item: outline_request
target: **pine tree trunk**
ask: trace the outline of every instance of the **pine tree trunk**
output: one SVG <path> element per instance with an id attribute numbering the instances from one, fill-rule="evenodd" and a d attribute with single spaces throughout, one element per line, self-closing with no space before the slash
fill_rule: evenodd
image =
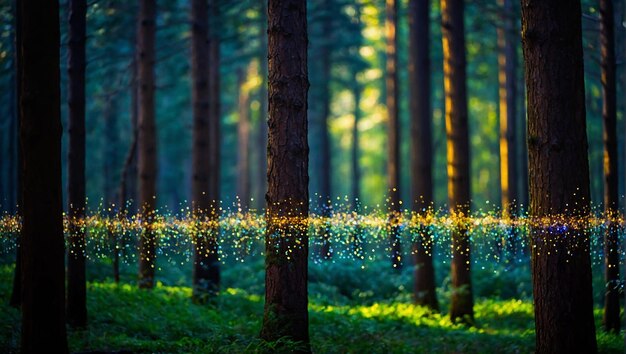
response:
<path id="1" fill-rule="evenodd" d="M 237 180 L 237 194 L 240 200 L 240 204 L 242 211 L 247 212 L 250 206 L 250 172 L 249 163 L 250 159 L 249 155 L 250 119 L 250 91 L 246 84 L 248 77 L 248 71 L 251 66 L 251 64 L 244 68 L 240 69 L 238 73 L 238 85 L 239 89 L 238 106 L 239 119 L 238 124 L 238 151 Z"/>
<path id="2" fill-rule="evenodd" d="M 385 23 L 386 39 L 386 96 L 388 128 L 388 142 L 387 146 L 388 152 L 387 166 L 389 223 L 387 228 L 389 233 L 391 254 L 392 267 L 397 270 L 401 270 L 402 266 L 402 255 L 398 222 L 400 217 L 401 207 L 400 201 L 399 144 L 399 126 L 398 101 L 397 47 L 397 20 L 398 4 L 396 0 L 386 0 L 386 19 Z"/>
<path id="3" fill-rule="evenodd" d="M 469 164 L 468 119 L 466 85 L 466 67 L 464 21 L 464 7 L 463 0 L 441 0 L 444 64 L 445 113 L 447 145 L 448 194 L 450 211 L 459 218 L 457 224 L 452 233 L 452 251 L 451 274 L 453 291 L 450 308 L 450 316 L 453 321 L 460 320 L 467 323 L 473 323 L 473 301 L 470 266 L 471 262 L 469 237 L 466 222 L 462 219 L 470 214 L 470 187 Z"/>
<path id="4" fill-rule="evenodd" d="M 70 220 L 79 221 L 84 218 L 85 212 L 85 76 L 86 56 L 85 52 L 86 30 L 86 0 L 69 0 L 69 29 L 68 74 L 69 85 L 68 94 L 69 132 L 68 178 L 69 214 Z M 84 327 L 87 323 L 85 259 L 85 233 L 83 228 L 75 223 L 71 223 L 69 231 L 69 242 L 67 268 L 68 275 L 67 286 L 67 320 L 70 325 L 76 327 Z"/>
<path id="5" fill-rule="evenodd" d="M 217 14 L 215 1 L 199 0 L 192 0 L 191 14 L 192 32 L 192 67 L 193 89 L 192 93 L 193 107 L 193 166 L 192 196 L 194 216 L 202 226 L 194 236 L 195 242 L 193 277 L 193 297 L 196 302 L 204 303 L 219 291 L 219 265 L 217 255 L 218 218 L 219 188 L 219 153 L 219 117 L 219 90 L 219 82 L 215 81 L 219 72 L 219 62 L 216 57 L 217 46 L 214 28 L 210 26 L 216 19 Z"/>
<path id="6" fill-rule="evenodd" d="M 21 353 L 68 353 L 65 322 L 64 245 L 62 211 L 61 162 L 61 139 L 62 131 L 60 111 L 60 37 L 59 4 L 55 1 L 43 1 L 23 0 L 18 3 L 19 29 L 19 59 L 21 88 L 20 99 L 20 131 L 23 154 L 22 174 L 22 216 L 22 304 Z"/>
<path id="7" fill-rule="evenodd" d="M 155 38 L 156 0 L 141 0 L 139 14 L 138 57 L 138 160 L 139 210 L 142 216 L 143 228 L 140 238 L 139 281 L 139 288 L 153 288 L 156 262 L 156 235 L 152 222 L 155 216 L 156 200 L 157 156 L 155 110 L 154 94 L 155 90 L 154 66 L 155 62 Z"/>
<path id="8" fill-rule="evenodd" d="M 307 66 L 307 29 L 306 2 L 299 0 L 268 0 L 269 54 L 269 103 L 268 184 L 266 221 L 267 227 L 265 239 L 266 249 L 266 283 L 265 309 L 261 337 L 266 340 L 273 341 L 283 337 L 302 342 L 301 352 L 310 352 L 308 322 L 307 266 L 308 262 L 308 218 L 309 206 L 308 181 L 307 102 L 308 81 Z"/>
<path id="9" fill-rule="evenodd" d="M 431 123 L 432 119 L 431 96 L 430 31 L 430 0 L 410 0 L 409 5 L 409 80 L 411 92 L 410 108 L 411 124 L 411 178 L 413 206 L 413 212 L 423 215 L 433 211 L 432 150 L 432 132 Z M 416 241 L 413 245 L 413 253 L 416 266 L 415 271 L 414 296 L 416 304 L 426 306 L 434 310 L 438 310 L 435 285 L 435 276 L 432 256 L 433 248 L 433 239 L 429 227 L 419 226 L 415 230 Z"/>
<path id="10" fill-rule="evenodd" d="M 603 99 L 603 107 L 602 111 L 603 119 L 604 165 L 604 205 L 605 215 L 610 218 L 619 217 L 618 182 L 618 165 L 616 122 L 616 68 L 613 0 L 600 0 L 601 34 L 601 60 Z M 608 226 L 604 238 L 605 274 L 606 285 L 604 309 L 604 326 L 607 331 L 620 332 L 620 305 L 619 290 L 620 286 L 619 269 L 619 254 L 620 250 L 618 228 L 617 222 L 611 221 Z"/>
<path id="11" fill-rule="evenodd" d="M 555 217 L 583 219 L 589 216 L 589 171 L 587 151 L 582 40 L 581 35 L 581 4 L 577 1 L 564 6 L 560 0 L 523 0 L 522 5 L 522 26 L 525 73 L 528 97 L 528 127 L 530 213 L 534 225 L 531 229 L 533 289 L 535 311 L 536 353 L 597 353 L 593 310 L 589 240 L 583 226 L 578 228 L 573 223 L 568 226 L 547 225 L 539 218 L 548 217 L 552 223 L 559 222 Z"/>

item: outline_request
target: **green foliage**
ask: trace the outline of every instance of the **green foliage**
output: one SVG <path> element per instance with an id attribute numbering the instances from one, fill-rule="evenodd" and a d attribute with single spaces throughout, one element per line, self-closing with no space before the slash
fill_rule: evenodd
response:
<path id="1" fill-rule="evenodd" d="M 421 352 L 454 353 L 532 352 L 534 347 L 534 327 L 532 303 L 526 295 L 517 300 L 507 296 L 524 294 L 528 289 L 515 290 L 515 283 L 527 284 L 527 269 L 508 271 L 493 275 L 494 269 L 475 269 L 474 280 L 478 299 L 475 308 L 477 326 L 470 328 L 451 323 L 446 312 L 448 302 L 445 287 L 438 289 L 443 313 L 432 313 L 425 308 L 413 305 L 410 296 L 412 268 L 408 267 L 403 273 L 394 273 L 385 261 L 363 264 L 345 261 L 310 264 L 310 330 L 313 350 L 320 353 L 336 352 L 401 353 Z M 111 265 L 101 261 L 89 263 L 89 277 L 99 279 L 88 284 L 89 328 L 83 331 L 69 331 L 71 351 L 86 351 L 187 352 L 254 353 L 284 351 L 297 348 L 298 343 L 283 341 L 269 343 L 258 339 L 263 311 L 263 262 L 259 257 L 241 263 L 233 263 L 223 268 L 224 289 L 218 297 L 208 305 L 196 305 L 191 300 L 191 288 L 187 286 L 167 286 L 162 284 L 179 282 L 181 275 L 188 277 L 190 270 L 165 267 L 161 273 L 161 281 L 153 291 L 138 290 L 135 285 L 134 265 L 124 265 L 122 278 L 132 283 L 114 284 L 105 276 Z M 19 343 L 19 312 L 7 306 L 14 266 L 2 265 L 0 271 L 0 352 L 16 353 Z M 602 310 L 595 311 L 599 351 L 605 353 L 620 353 L 623 349 L 623 336 L 605 333 L 600 330 Z M 444 270 L 437 268 L 440 276 Z"/>

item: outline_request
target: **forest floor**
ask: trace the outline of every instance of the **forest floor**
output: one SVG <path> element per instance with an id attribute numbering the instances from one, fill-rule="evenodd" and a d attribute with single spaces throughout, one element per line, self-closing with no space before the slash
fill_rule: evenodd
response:
<path id="1" fill-rule="evenodd" d="M 277 343 L 267 343 L 258 339 L 263 311 L 262 284 L 258 287 L 247 286 L 237 281 L 250 278 L 258 282 L 262 274 L 262 262 L 252 262 L 233 267 L 225 273 L 225 285 L 241 285 L 239 288 L 227 287 L 211 305 L 196 305 L 190 301 L 191 288 L 162 282 L 152 291 L 139 290 L 131 283 L 134 267 L 126 266 L 122 284 L 115 284 L 102 274 L 103 267 L 90 267 L 89 278 L 95 280 L 88 284 L 89 325 L 87 330 L 69 330 L 69 343 L 71 352 L 103 351 L 156 352 L 176 353 L 189 352 L 208 353 L 273 352 Z M 406 293 L 384 300 L 367 289 L 351 294 L 343 294 L 327 277 L 341 283 L 341 265 L 333 265 L 331 271 L 317 269 L 318 265 L 313 265 L 311 270 L 310 328 L 313 352 L 321 353 L 529 353 L 534 351 L 533 309 L 531 300 L 503 299 L 499 296 L 480 297 L 482 284 L 477 282 L 476 327 L 466 327 L 451 323 L 445 311 L 447 306 L 444 294 L 440 292 L 443 308 L 442 314 L 428 312 L 424 308 L 412 305 Z M 0 270 L 0 352 L 18 352 L 20 313 L 7 305 L 11 289 L 13 265 L 1 265 Z M 605 334 L 600 328 L 601 310 L 597 308 L 595 312 L 598 329 L 598 344 L 600 353 L 624 353 L 624 335 Z M 174 268 L 162 281 L 179 277 Z M 368 282 L 357 275 L 355 281 Z M 491 286 L 501 286 L 495 278 Z M 403 275 L 398 275 L 396 281 L 403 282 Z M 381 292 L 389 284 L 381 283 Z M 374 283 L 382 279 L 368 279 Z"/>

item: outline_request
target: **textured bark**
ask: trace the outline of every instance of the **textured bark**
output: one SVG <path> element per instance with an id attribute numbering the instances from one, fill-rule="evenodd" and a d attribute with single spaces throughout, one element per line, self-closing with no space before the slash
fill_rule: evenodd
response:
<path id="1" fill-rule="evenodd" d="M 451 272 L 453 292 L 451 300 L 450 313 L 452 320 L 460 320 L 469 323 L 473 322 L 473 302 L 470 267 L 470 246 L 467 226 L 461 217 L 468 217 L 470 210 L 469 147 L 468 136 L 468 123 L 466 81 L 466 68 L 463 0 L 441 0 L 444 64 L 445 116 L 447 143 L 447 157 L 448 195 L 450 211 L 460 217 L 457 224 L 452 233 L 452 249 L 453 259 L 451 263 Z"/>
<path id="2" fill-rule="evenodd" d="M 306 2 L 299 0 L 269 0 L 268 5 L 269 93 L 268 181 L 266 221 L 266 286 L 265 309 L 261 337 L 270 341 L 285 337 L 302 342 L 301 352 L 309 352 L 307 272 L 308 260 L 308 218 L 309 206 L 308 181 L 307 102 L 308 81 L 307 68 L 307 29 Z"/>
<path id="3" fill-rule="evenodd" d="M 386 43 L 386 92 L 388 139 L 387 150 L 388 154 L 387 161 L 388 194 L 389 223 L 388 228 L 390 243 L 392 267 L 397 270 L 402 269 L 402 256 L 401 245 L 399 235 L 400 232 L 398 224 L 401 207 L 400 201 L 399 142 L 398 86 L 397 59 L 397 20 L 398 4 L 396 0 L 386 0 L 386 19 L 385 23 Z"/>
<path id="4" fill-rule="evenodd" d="M 217 226 L 219 201 L 219 108 L 219 82 L 217 81 L 219 73 L 218 48 L 219 43 L 212 25 L 217 18 L 216 1 L 192 0 L 191 14 L 192 34 L 192 70 L 193 88 L 192 92 L 193 110 L 193 145 L 192 149 L 193 161 L 192 199 L 194 215 L 202 226 L 194 236 L 195 246 L 193 276 L 193 296 L 195 301 L 204 302 L 218 293 L 220 277 L 217 249 L 217 239 L 219 230 Z"/>
<path id="5" fill-rule="evenodd" d="M 238 73 L 238 85 L 239 89 L 238 106 L 239 119 L 238 124 L 238 144 L 237 182 L 237 194 L 240 199 L 240 204 L 243 211 L 247 211 L 250 205 L 250 159 L 249 155 L 250 151 L 249 147 L 250 137 L 250 91 L 246 84 L 248 77 L 248 70 L 252 64 L 250 64 L 246 69 L 242 68 Z"/>
<path id="6" fill-rule="evenodd" d="M 409 81 L 411 93 L 410 107 L 411 127 L 411 178 L 413 206 L 413 212 L 423 215 L 432 211 L 433 196 L 432 159 L 433 152 L 432 145 L 432 118 L 431 95 L 430 30 L 430 0 L 410 0 L 409 5 Z M 418 226 L 415 230 L 413 248 L 415 267 L 414 297 L 416 304 L 426 306 L 434 310 L 438 310 L 435 285 L 435 277 L 433 263 L 433 239 L 429 228 Z"/>
<path id="7" fill-rule="evenodd" d="M 60 38 L 59 3 L 54 1 L 43 1 L 23 0 L 18 3 L 19 25 L 19 59 L 21 87 L 20 100 L 20 132 L 23 157 L 22 172 L 22 200 L 23 204 L 22 243 L 22 308 L 21 353 L 68 353 L 65 322 L 64 248 L 62 212 L 61 159 L 60 73 L 59 58 Z"/>
<path id="8" fill-rule="evenodd" d="M 528 127 L 530 215 L 537 223 L 531 228 L 533 289 L 535 310 L 536 353 L 597 353 L 592 296 L 589 239 L 584 229 L 577 229 L 574 223 L 567 227 L 549 226 L 538 221 L 540 217 L 550 217 L 553 223 L 556 216 L 571 218 L 586 218 L 589 214 L 589 172 L 586 134 L 583 59 L 581 32 L 581 2 L 571 2 L 566 6 L 559 0 L 522 0 L 522 26 L 525 73 L 528 97 Z"/>
<path id="9" fill-rule="evenodd" d="M 499 109 L 500 139 L 500 167 L 501 201 L 502 213 L 505 218 L 515 215 L 516 211 L 515 207 L 518 202 L 517 189 L 517 166 L 516 137 L 517 93 L 516 64 L 515 27 L 513 19 L 513 13 L 512 0 L 498 0 L 498 5 L 500 9 L 502 25 L 497 28 L 498 46 L 498 53 Z"/>
<path id="10" fill-rule="evenodd" d="M 619 201 L 618 196 L 618 164 L 616 124 L 616 70 L 614 18 L 613 0 L 600 0 L 601 34 L 601 74 L 603 101 L 603 107 L 602 111 L 603 121 L 604 161 L 604 207 L 605 215 L 611 218 L 618 216 Z M 620 285 L 619 270 L 619 241 L 618 226 L 614 221 L 610 221 L 604 236 L 605 278 L 606 284 L 604 310 L 604 326 L 607 331 L 620 332 L 620 306 L 619 289 Z"/>
<path id="11" fill-rule="evenodd" d="M 68 79 L 69 83 L 68 96 L 69 128 L 68 185 L 69 218 L 74 221 L 79 221 L 84 218 L 85 211 L 85 76 L 86 56 L 85 52 L 86 30 L 86 0 L 69 0 Z M 84 327 L 87 323 L 85 258 L 85 229 L 74 223 L 70 223 L 67 265 L 67 322 L 73 327 Z"/>
<path id="12" fill-rule="evenodd" d="M 139 209 L 144 224 L 140 239 L 139 274 L 139 288 L 153 288 L 156 262 L 156 235 L 152 224 L 156 206 L 157 154 L 156 137 L 155 106 L 154 98 L 155 88 L 154 66 L 155 62 L 155 38 L 156 0 L 141 0 L 139 5 L 138 62 L 138 163 Z"/>

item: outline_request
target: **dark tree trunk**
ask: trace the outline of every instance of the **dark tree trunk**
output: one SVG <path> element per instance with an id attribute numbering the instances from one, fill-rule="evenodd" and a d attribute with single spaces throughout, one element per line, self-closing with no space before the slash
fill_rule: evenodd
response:
<path id="1" fill-rule="evenodd" d="M 518 78 L 520 95 L 519 96 L 521 105 L 519 103 L 520 111 L 520 118 L 517 124 L 520 131 L 520 141 L 518 147 L 522 150 L 518 153 L 519 163 L 520 185 L 519 204 L 521 208 L 520 213 L 527 212 L 529 205 L 528 174 L 528 157 L 527 134 L 527 122 L 526 99 L 526 93 L 524 79 L 524 77 Z M 522 74 L 525 69 L 522 68 Z"/>
<path id="2" fill-rule="evenodd" d="M 86 30 L 86 0 L 69 0 L 69 9 L 68 73 L 69 87 L 68 92 L 69 136 L 68 177 L 69 217 L 74 222 L 70 223 L 67 268 L 68 275 L 67 284 L 67 320 L 70 325 L 76 327 L 84 327 L 87 323 L 85 259 L 85 231 L 77 222 L 84 218 L 85 212 L 85 76 L 86 56 L 85 52 Z"/>
<path id="3" fill-rule="evenodd" d="M 238 151 L 237 180 L 237 194 L 240 199 L 240 203 L 242 211 L 247 212 L 250 205 L 250 160 L 249 156 L 250 118 L 250 91 L 247 86 L 248 72 L 249 67 L 241 69 L 238 73 L 238 85 L 239 89 L 238 106 L 239 119 L 238 124 Z"/>
<path id="4" fill-rule="evenodd" d="M 561 0 L 522 0 L 522 27 L 525 74 L 528 97 L 528 113 L 530 204 L 530 214 L 535 223 L 531 230 L 533 288 L 535 311 L 536 353 L 597 353 L 592 296 L 589 239 L 583 227 L 578 229 L 573 223 L 568 228 L 543 224 L 540 218 L 549 217 L 552 223 L 559 221 L 555 218 L 585 218 L 589 216 L 589 171 L 587 151 L 582 40 L 581 35 L 581 4 L 577 0 L 564 6 Z"/>
<path id="5" fill-rule="evenodd" d="M 139 7 L 138 63 L 138 158 L 139 210 L 142 216 L 143 224 L 143 230 L 140 236 L 139 281 L 139 288 L 153 288 L 156 262 L 156 234 L 152 224 L 156 206 L 157 151 L 156 140 L 155 105 L 154 99 L 155 89 L 154 67 L 155 61 L 155 38 L 156 0 L 141 0 Z"/>
<path id="6" fill-rule="evenodd" d="M 261 337 L 266 340 L 273 341 L 283 337 L 302 342 L 301 352 L 309 352 L 307 272 L 308 256 L 308 218 L 309 206 L 308 181 L 307 102 L 308 81 L 307 68 L 307 29 L 306 2 L 299 0 L 269 0 L 268 24 L 269 44 L 269 98 L 268 181 L 266 223 L 266 286 L 265 309 Z"/>
<path id="7" fill-rule="evenodd" d="M 60 74 L 59 56 L 60 39 L 59 6 L 57 1 L 42 1 L 23 0 L 18 3 L 19 25 L 19 59 L 21 88 L 20 99 L 20 131 L 23 156 L 22 174 L 22 212 L 23 216 L 22 231 L 22 310 L 21 353 L 68 353 L 65 322 L 64 247 L 62 210 L 61 159 Z"/>
<path id="8" fill-rule="evenodd" d="M 517 84 L 516 74 L 517 54 L 515 44 L 515 27 L 513 19 L 513 13 L 512 0 L 497 0 L 500 8 L 502 25 L 497 28 L 498 45 L 499 87 L 500 164 L 501 204 L 503 217 L 507 218 L 515 215 L 518 201 L 517 192 L 517 168 L 516 161 L 517 157 L 516 146 Z"/>
<path id="9" fill-rule="evenodd" d="M 607 331 L 620 332 L 620 305 L 619 290 L 620 286 L 619 269 L 619 253 L 620 249 L 619 242 L 618 225 L 612 219 L 619 216 L 618 206 L 618 164 L 616 122 L 616 68 L 613 0 L 600 0 L 601 34 L 601 60 L 603 99 L 603 107 L 602 111 L 603 119 L 604 165 L 604 205 L 605 215 L 611 219 L 604 237 L 605 275 L 606 284 L 604 310 L 604 326 Z"/>
<path id="10" fill-rule="evenodd" d="M 257 160 L 258 180 L 257 194 L 255 198 L 257 202 L 257 208 L 260 212 L 265 206 L 265 195 L 267 188 L 267 152 L 268 124 L 267 119 L 268 115 L 268 94 L 267 90 L 268 80 L 267 24 L 267 2 L 264 0 L 261 6 L 262 12 L 261 17 L 260 46 L 261 56 L 259 61 L 260 69 L 260 73 L 262 81 L 259 91 L 260 103 L 258 128 L 256 140 L 257 148 L 260 155 Z"/>
<path id="11" fill-rule="evenodd" d="M 191 14 L 192 32 L 192 67 L 193 89 L 192 93 L 193 107 L 193 165 L 192 198 L 194 215 L 202 226 L 194 236 L 195 242 L 193 277 L 193 295 L 194 301 L 202 303 L 218 293 L 220 276 L 217 251 L 219 194 L 219 117 L 219 62 L 218 41 L 214 24 L 218 16 L 216 0 L 192 0 Z"/>
<path id="12" fill-rule="evenodd" d="M 445 116 L 446 125 L 447 147 L 448 193 L 450 212 L 459 217 L 458 222 L 452 233 L 452 251 L 451 274 L 453 291 L 450 308 L 450 316 L 453 321 L 459 320 L 469 323 L 473 322 L 473 301 L 470 266 L 470 246 L 467 226 L 463 218 L 468 216 L 470 211 L 470 190 L 468 124 L 466 84 L 466 68 L 463 0 L 441 0 L 444 62 Z"/>
<path id="13" fill-rule="evenodd" d="M 392 267 L 399 271 L 402 267 L 402 256 L 401 245 L 399 236 L 400 230 L 398 224 L 401 211 L 400 197 L 399 148 L 399 126 L 398 101 L 397 46 L 397 20 L 398 5 L 396 0 L 386 0 L 386 19 L 385 23 L 386 37 L 386 95 L 388 130 L 388 142 L 387 146 L 388 152 L 387 166 L 388 190 L 388 198 L 389 220 L 388 229 L 390 241 Z"/>
<path id="14" fill-rule="evenodd" d="M 431 122 L 432 118 L 431 97 L 430 30 L 430 0 L 410 0 L 409 5 L 409 31 L 410 37 L 409 48 L 409 79 L 411 94 L 410 106 L 411 124 L 411 178 L 413 206 L 413 211 L 421 216 L 433 211 L 432 150 L 432 135 Z M 413 249 L 415 268 L 414 297 L 416 304 L 426 306 L 434 310 L 438 310 L 435 285 L 435 278 L 432 255 L 433 249 L 433 239 L 429 227 L 418 225 L 415 230 Z"/>
<path id="15" fill-rule="evenodd" d="M 12 211 L 19 215 L 21 204 L 21 186 L 22 175 L 21 177 L 21 162 L 22 160 L 20 139 L 19 135 L 21 110 L 20 109 L 21 76 L 19 54 L 18 54 L 21 33 L 20 26 L 20 20 L 21 16 L 19 15 L 20 7 L 17 3 L 17 0 L 13 0 L 12 3 L 14 19 L 14 38 L 12 39 L 14 51 L 13 59 L 15 66 L 15 83 L 14 87 L 16 95 L 14 102 L 16 106 L 15 114 L 12 120 L 10 131 L 11 136 L 10 143 L 11 149 L 9 154 L 18 161 L 11 160 L 10 171 L 11 189 Z M 21 302 L 21 245 L 21 240 L 18 239 L 16 247 L 16 260 L 11 297 L 9 302 L 10 306 L 16 308 L 20 306 Z"/>

